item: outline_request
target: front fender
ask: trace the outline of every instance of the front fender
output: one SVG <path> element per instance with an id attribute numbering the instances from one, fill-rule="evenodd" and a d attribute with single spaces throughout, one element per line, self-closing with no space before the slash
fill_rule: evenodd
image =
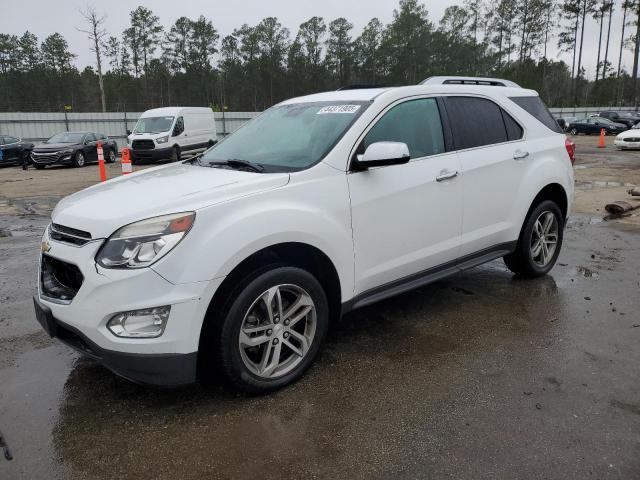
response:
<path id="1" fill-rule="evenodd" d="M 327 176 L 315 179 L 292 181 L 285 187 L 260 194 L 237 199 L 230 202 L 198 210 L 194 227 L 185 239 L 168 255 L 152 268 L 169 281 L 176 284 L 209 280 L 226 276 L 242 261 L 257 251 L 277 244 L 293 242 L 307 244 L 320 250 L 330 259 L 339 275 L 343 300 L 353 296 L 354 263 L 348 190 L 345 173 L 335 171 Z"/>

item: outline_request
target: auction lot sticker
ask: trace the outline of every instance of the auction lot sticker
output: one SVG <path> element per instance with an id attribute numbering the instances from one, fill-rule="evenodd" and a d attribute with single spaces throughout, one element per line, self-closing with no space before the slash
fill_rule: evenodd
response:
<path id="1" fill-rule="evenodd" d="M 316 114 L 338 114 L 342 113 L 347 114 L 352 114 L 356 112 L 360 107 L 360 105 L 336 105 L 332 106 L 326 106 L 321 108 Z"/>

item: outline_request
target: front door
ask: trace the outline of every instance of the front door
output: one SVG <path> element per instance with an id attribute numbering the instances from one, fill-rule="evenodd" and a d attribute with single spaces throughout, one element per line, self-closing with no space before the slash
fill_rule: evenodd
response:
<path id="1" fill-rule="evenodd" d="M 400 102 L 390 107 L 368 131 L 356 151 L 361 154 L 372 143 L 382 141 L 405 142 L 409 148 L 411 159 L 409 164 L 371 168 L 365 171 L 352 171 L 348 175 L 351 202 L 355 260 L 356 295 L 391 282 L 407 280 L 414 274 L 426 274 L 430 270 L 454 261 L 459 253 L 462 208 L 457 174 L 460 169 L 456 152 L 446 152 L 440 113 L 436 98 L 420 98 Z"/>

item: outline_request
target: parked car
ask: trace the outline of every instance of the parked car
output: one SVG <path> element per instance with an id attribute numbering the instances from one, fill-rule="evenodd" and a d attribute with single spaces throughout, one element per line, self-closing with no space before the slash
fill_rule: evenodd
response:
<path id="1" fill-rule="evenodd" d="M 618 123 L 615 123 L 608 119 L 600 117 L 590 117 L 570 123 L 567 128 L 572 135 L 576 135 L 582 133 L 589 135 L 592 134 L 599 134 L 602 128 L 604 129 L 606 134 L 617 134 L 628 129 L 627 125 Z"/>
<path id="2" fill-rule="evenodd" d="M 569 116 L 565 117 L 557 118 L 557 122 L 559 125 L 563 130 L 563 131 L 567 131 L 568 126 L 573 122 L 577 121 L 578 119 L 577 117 Z"/>
<path id="3" fill-rule="evenodd" d="M 0 165 L 5 165 L 21 163 L 29 157 L 30 153 L 34 146 L 34 144 L 30 142 L 24 142 L 23 140 L 13 136 L 5 135 L 0 134 Z"/>
<path id="4" fill-rule="evenodd" d="M 640 121 L 640 115 L 627 112 L 603 111 L 596 116 L 603 118 L 609 119 L 613 122 L 626 125 L 628 128 L 632 128 L 634 125 Z"/>
<path id="5" fill-rule="evenodd" d="M 217 369 L 237 388 L 257 394 L 271 391 L 295 381 L 312 364 L 330 324 L 344 313 L 501 257 L 511 271 L 524 278 L 545 275 L 554 266 L 562 245 L 564 228 L 572 200 L 574 149 L 535 91 L 509 86 L 442 83 L 438 84 L 328 92 L 291 99 L 272 107 L 202 155 L 186 161 L 152 168 L 90 187 L 58 202 L 42 240 L 38 293 L 34 300 L 37 318 L 47 332 L 127 378 L 144 383 L 171 385 L 190 383 Z"/>
<path id="6" fill-rule="evenodd" d="M 49 165 L 64 164 L 71 165 L 75 167 L 82 167 L 88 162 L 93 162 L 98 161 L 97 144 L 99 140 L 103 145 L 103 153 L 106 162 L 111 163 L 115 162 L 118 152 L 117 143 L 103 134 L 91 132 L 63 132 L 53 136 L 46 141 L 34 147 L 31 156 L 33 163 L 37 169 L 42 169 Z"/>
<path id="7" fill-rule="evenodd" d="M 638 126 L 621 133 L 617 135 L 614 141 L 614 145 L 620 150 L 627 149 L 636 149 L 640 148 L 640 128 Z"/>
<path id="8" fill-rule="evenodd" d="M 213 111 L 209 108 L 187 107 L 166 107 L 146 111 L 141 115 L 132 133 L 128 131 L 128 141 L 131 146 L 132 163 L 148 160 L 169 159 L 173 161 L 181 160 L 182 155 L 199 153 L 216 143 L 216 127 Z"/>

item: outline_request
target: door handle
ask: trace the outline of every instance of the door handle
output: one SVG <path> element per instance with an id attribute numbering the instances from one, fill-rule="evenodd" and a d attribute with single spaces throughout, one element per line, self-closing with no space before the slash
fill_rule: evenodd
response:
<path id="1" fill-rule="evenodd" d="M 436 177 L 436 181 L 439 182 L 454 178 L 454 177 L 458 176 L 459 172 L 457 171 L 453 172 L 447 171 L 442 171 L 441 174 Z"/>
<path id="2" fill-rule="evenodd" d="M 516 160 L 523 159 L 529 156 L 529 152 L 518 149 L 514 152 L 513 157 Z"/>

